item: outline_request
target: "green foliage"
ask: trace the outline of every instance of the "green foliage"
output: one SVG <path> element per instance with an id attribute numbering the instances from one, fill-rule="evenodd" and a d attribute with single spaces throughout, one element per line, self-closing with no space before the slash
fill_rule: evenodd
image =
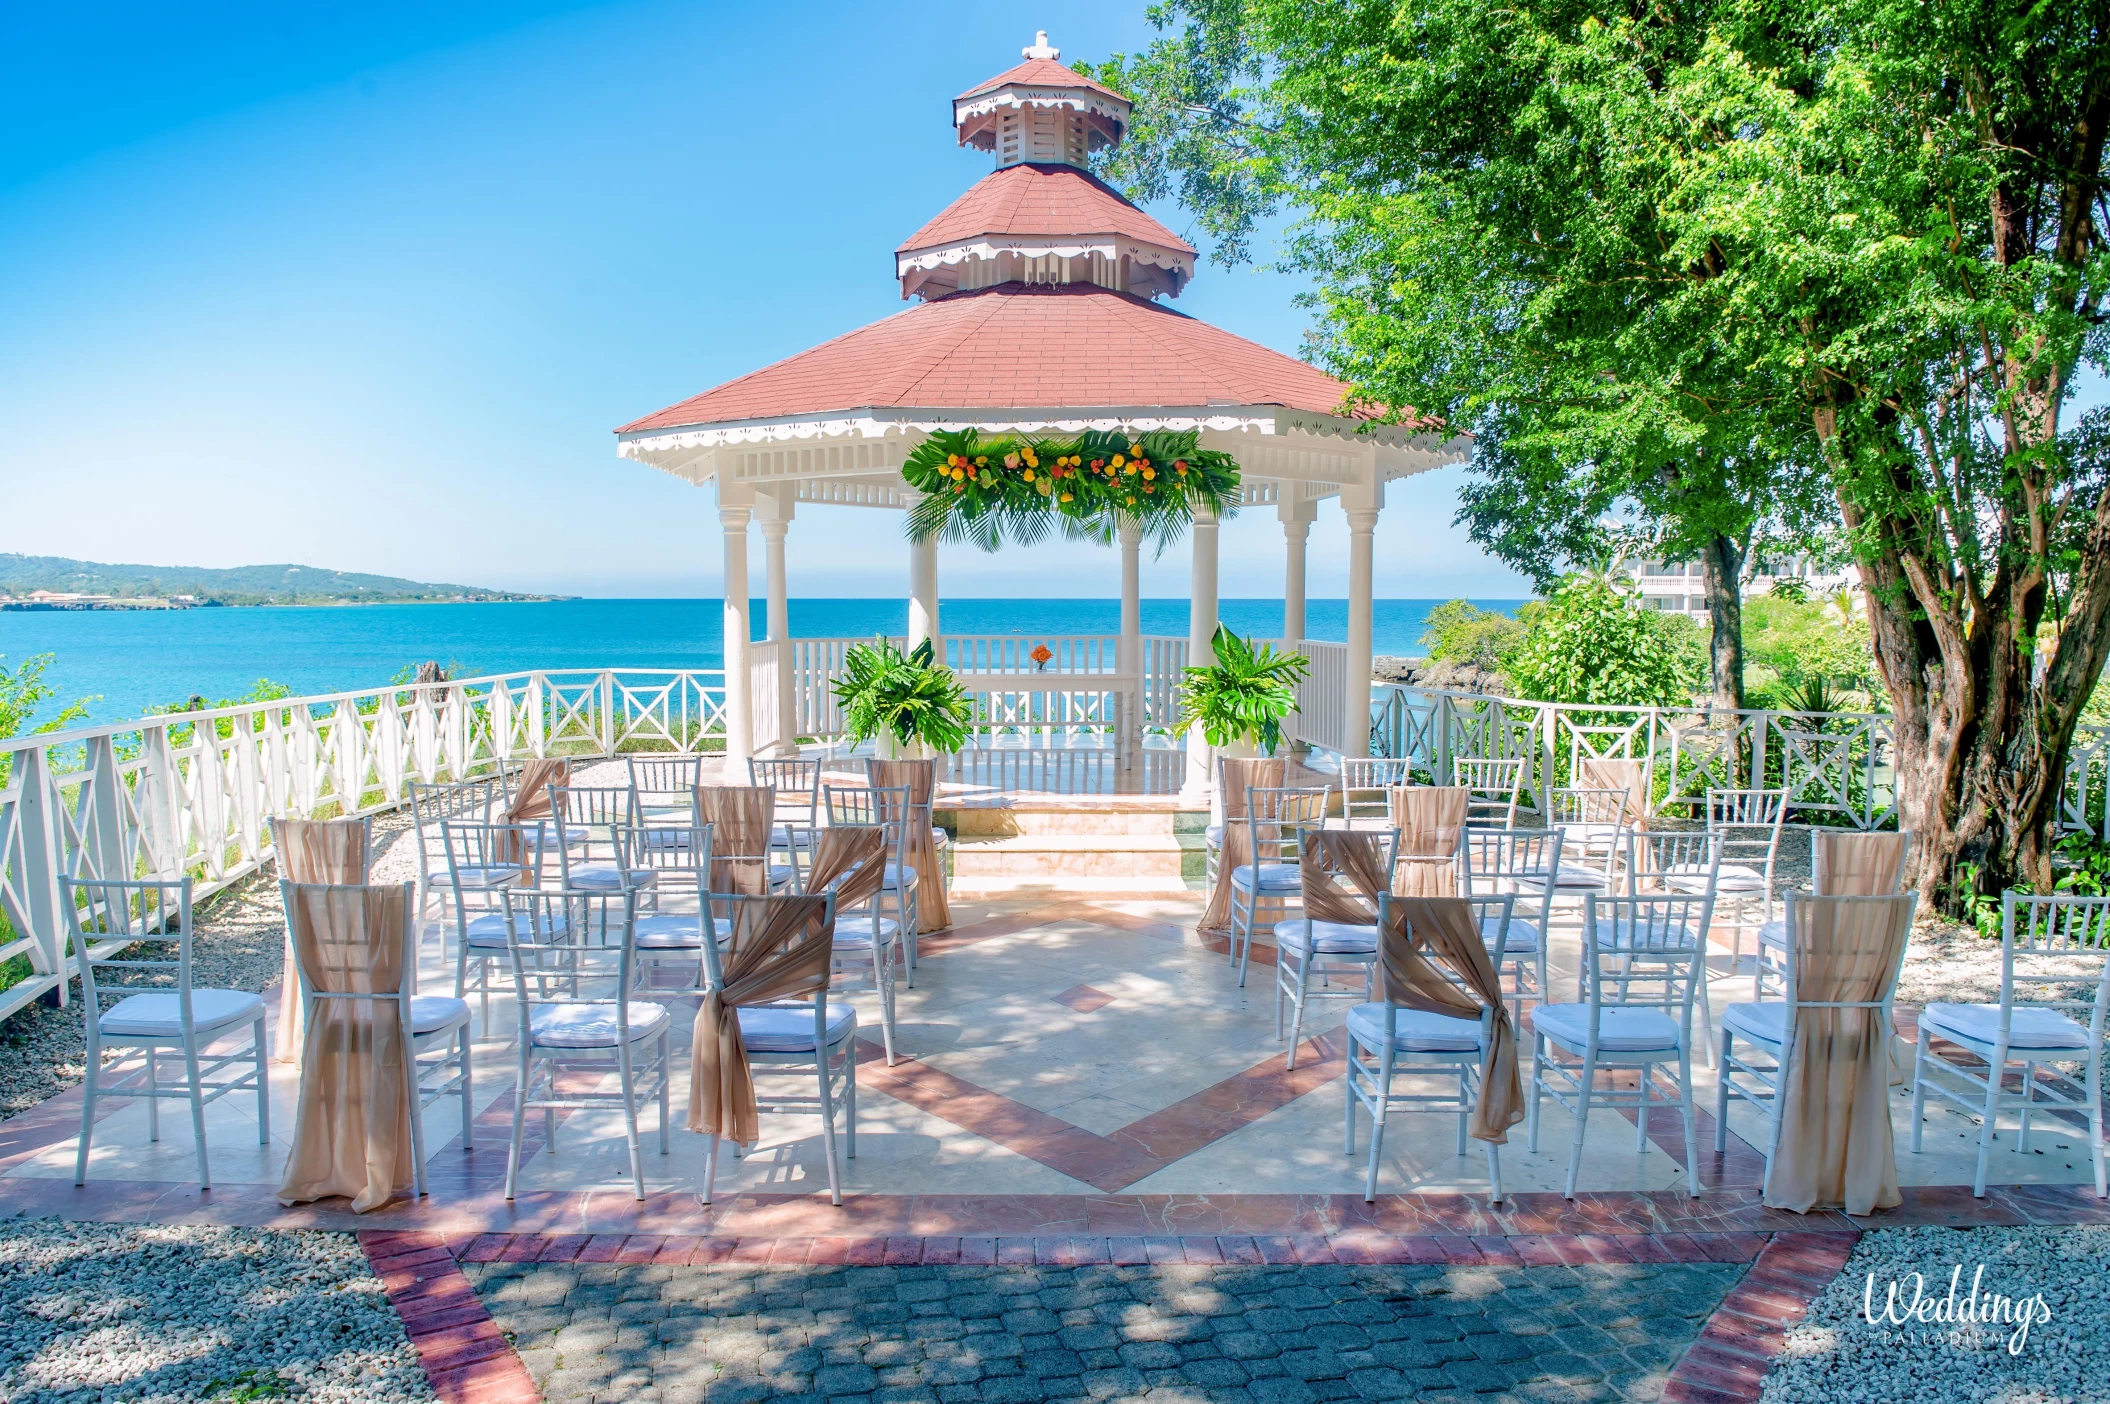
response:
<path id="1" fill-rule="evenodd" d="M 920 742 L 943 754 L 957 751 L 964 745 L 972 715 L 972 702 L 951 670 L 935 662 L 932 643 L 927 639 L 905 654 L 882 636 L 868 644 L 854 645 L 846 651 L 841 675 L 833 682 L 834 695 L 844 710 L 845 724 L 854 746 L 885 732 L 906 747 Z"/>
<path id="2" fill-rule="evenodd" d="M 1500 670 L 1504 654 L 1521 640 L 1525 628 L 1517 617 L 1498 610 L 1483 610 L 1460 598 L 1440 605 L 1429 611 L 1420 640 L 1430 661 L 1469 664 L 1491 672 Z"/>
<path id="3" fill-rule="evenodd" d="M 1745 604 L 1744 633 L 1748 667 L 1753 668 L 1752 705 L 1804 711 L 1864 709 L 1869 703 L 1868 693 L 1876 687 L 1872 643 L 1866 619 L 1825 599 L 1799 598 L 1777 591 L 1749 599 Z M 1806 706 L 1805 701 L 1820 697 L 1836 705 L 1822 708 Z"/>
<path id="4" fill-rule="evenodd" d="M 1504 657 L 1504 671 L 1522 698 L 1539 701 L 1632 706 L 1674 706 L 1687 704 L 1700 682 L 1697 631 L 1689 619 L 1638 609 L 1635 596 L 1602 576 L 1577 575 L 1564 578 L 1546 600 L 1526 607 L 1522 617 L 1523 639 Z"/>
<path id="5" fill-rule="evenodd" d="M 1197 508 L 1206 507 L 1225 518 L 1236 511 L 1241 473 L 1231 454 L 1199 447 L 1199 431 L 1152 431 L 1139 435 L 1099 430 L 1063 436 L 987 435 L 968 429 L 932 433 L 906 459 L 902 477 L 925 496 L 911 509 L 906 527 L 912 540 L 945 539 L 996 551 L 1005 542 L 1035 545 L 1056 528 L 1069 538 L 1110 544 L 1120 523 L 1133 522 L 1160 548 L 1181 535 Z"/>
<path id="6" fill-rule="evenodd" d="M 186 713 L 212 711 L 282 700 L 293 696 L 291 687 L 260 677 L 251 689 L 239 697 L 209 700 L 196 693 L 186 700 L 147 708 L 146 716 L 179 716 Z M 178 746 L 189 743 L 194 726 L 180 724 L 169 728 L 170 743 Z M 214 721 L 215 732 L 222 741 L 235 735 L 235 719 L 222 717 Z M 263 721 L 261 716 L 254 721 L 253 729 L 262 731 Z"/>
<path id="7" fill-rule="evenodd" d="M 45 680 L 45 673 L 55 660 L 55 654 L 29 656 L 10 671 L 0 657 L 0 741 L 19 736 L 40 705 L 58 696 L 56 688 Z M 33 727 L 31 734 L 52 733 L 86 717 L 88 699 L 67 703 L 55 714 Z"/>
<path id="8" fill-rule="evenodd" d="M 2110 895 L 2110 846 L 2094 834 L 2077 832 L 2065 836 L 2058 845 L 2056 891 L 2082 897 L 2098 897 Z"/>
<path id="9" fill-rule="evenodd" d="M 1219 625 L 1213 640 L 1214 663 L 1186 668 L 1180 692 L 1175 730 L 1184 734 L 1198 725 L 1209 745 L 1222 747 L 1251 737 L 1269 755 L 1279 745 L 1281 722 L 1296 708 L 1296 687 L 1309 673 L 1309 661 L 1301 654 L 1277 651 L 1270 645 L 1242 638 Z"/>

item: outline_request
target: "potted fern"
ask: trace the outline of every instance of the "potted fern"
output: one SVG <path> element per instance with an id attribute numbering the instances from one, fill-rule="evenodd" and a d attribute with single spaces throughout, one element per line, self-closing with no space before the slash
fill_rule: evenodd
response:
<path id="1" fill-rule="evenodd" d="M 1185 668 L 1175 729 L 1184 734 L 1199 726 L 1205 740 L 1222 754 L 1234 756 L 1272 755 L 1281 740 L 1281 723 L 1296 707 L 1296 687 L 1309 673 L 1308 659 L 1239 637 L 1219 625 L 1213 640 L 1215 663 Z"/>
<path id="2" fill-rule="evenodd" d="M 972 702 L 952 670 L 936 663 L 932 643 L 927 639 L 906 653 L 881 636 L 869 644 L 854 645 L 845 652 L 842 671 L 833 684 L 833 693 L 843 709 L 852 746 L 876 737 L 881 759 L 919 759 L 958 751 L 964 744 L 972 717 Z"/>

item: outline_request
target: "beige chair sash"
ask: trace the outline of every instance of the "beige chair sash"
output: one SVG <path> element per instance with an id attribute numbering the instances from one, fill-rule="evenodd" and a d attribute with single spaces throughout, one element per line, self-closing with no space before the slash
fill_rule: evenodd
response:
<path id="1" fill-rule="evenodd" d="M 1461 898 L 1394 898 L 1389 926 L 1380 933 L 1380 987 L 1382 999 L 1407 1008 L 1478 1021 L 1484 1009 L 1492 1011 L 1493 1034 L 1483 1057 L 1479 1094 L 1469 1128 L 1473 1138 L 1505 1144 L 1507 1129 L 1524 1117 L 1516 1038 L 1491 960 L 1469 903 Z M 1304 902 L 1313 919 L 1374 925 L 1383 876 L 1377 835 L 1355 832 L 1325 831 L 1306 836 L 1304 855 Z M 1432 966 L 1432 961 L 1464 982 L 1464 991 Z M 1349 884 L 1345 890 L 1334 880 L 1336 876 Z"/>
<path id="2" fill-rule="evenodd" d="M 902 817 L 907 830 L 904 861 L 917 875 L 918 935 L 951 927 L 945 880 L 929 818 L 936 782 L 936 760 L 927 759 L 866 761 L 868 783 L 875 788 L 908 788 L 912 815 Z"/>
<path id="3" fill-rule="evenodd" d="M 1890 1029 L 1884 1028 L 1881 1009 L 1797 1008 L 1793 1045 L 1785 1051 L 1786 1074 L 1780 1092 L 1781 1121 L 1762 1200 L 1766 1206 L 1801 1212 L 1820 1207 L 1843 1207 L 1849 1215 L 1862 1215 L 1901 1204 L 1888 1099 Z M 1907 893 L 1882 902 L 1831 903 L 1819 899 L 1794 907 L 1800 919 L 1789 933 L 1798 1003 L 1878 1002 L 1890 995 L 1910 931 L 1913 897 Z"/>
<path id="4" fill-rule="evenodd" d="M 1391 823 L 1400 830 L 1400 849 L 1394 875 L 1395 895 L 1437 897 L 1457 895 L 1456 855 L 1461 844 L 1471 792 L 1464 787 L 1397 787 L 1390 792 Z"/>
<path id="5" fill-rule="evenodd" d="M 696 793 L 701 822 L 712 827 L 710 888 L 713 892 L 760 896 L 770 894 L 769 849 L 777 795 L 774 786 L 697 786 Z"/>
<path id="6" fill-rule="evenodd" d="M 1204 931 L 1229 931 L 1232 891 L 1230 879 L 1232 868 L 1252 864 L 1255 860 L 1249 827 L 1236 821 L 1246 817 L 1248 788 L 1282 788 L 1286 772 L 1284 759 L 1273 757 L 1249 758 L 1226 758 L 1219 760 L 1219 796 L 1222 811 L 1223 837 L 1214 881 L 1199 928 Z"/>
<path id="7" fill-rule="evenodd" d="M 368 822 L 359 819 L 311 820 L 286 819 L 277 821 L 274 830 L 281 876 L 291 882 L 305 884 L 361 884 L 366 881 L 370 862 Z M 298 1066 L 305 1040 L 305 1023 L 290 921 L 285 932 L 280 1006 L 273 1062 Z"/>
<path id="8" fill-rule="evenodd" d="M 1813 831 L 1813 888 L 1818 896 L 1881 896 L 1899 892 L 1911 834 L 1895 832 L 1843 832 Z"/>
<path id="9" fill-rule="evenodd" d="M 1624 789 L 1626 797 L 1622 818 L 1632 828 L 1646 828 L 1648 800 L 1648 767 L 1646 761 L 1626 758 L 1584 758 L 1579 765 L 1579 787 L 1591 789 Z"/>
<path id="10" fill-rule="evenodd" d="M 738 902 L 718 985 L 707 991 L 697 1022 L 692 1047 L 692 1073 L 687 1126 L 697 1133 L 724 1136 L 737 1144 L 751 1145 L 759 1138 L 759 1111 L 751 1068 L 738 1017 L 738 1009 L 810 996 L 828 986 L 831 972 L 833 936 L 826 899 L 821 896 L 775 896 Z"/>
<path id="11" fill-rule="evenodd" d="M 397 996 L 408 978 L 406 929 L 411 915 L 412 885 L 360 886 L 292 885 L 287 921 L 315 991 L 382 996 L 357 1000 L 319 999 L 306 1037 L 292 1148 L 277 1196 L 288 1205 L 339 1195 L 350 1196 L 355 1213 L 379 1207 L 413 1182 L 410 1055 Z"/>
<path id="12" fill-rule="evenodd" d="M 569 786 L 573 762 L 562 758 L 532 758 L 526 762 L 501 821 L 507 825 L 531 827 L 554 819 L 553 789 Z M 495 847 L 492 856 L 503 862 L 526 864 L 533 861 L 523 837 L 519 832 L 508 832 Z"/>
<path id="13" fill-rule="evenodd" d="M 881 890 L 889 845 L 884 825 L 837 825 L 818 830 L 806 886 L 807 893 L 820 896 L 833 889 L 838 913 L 863 906 Z"/>

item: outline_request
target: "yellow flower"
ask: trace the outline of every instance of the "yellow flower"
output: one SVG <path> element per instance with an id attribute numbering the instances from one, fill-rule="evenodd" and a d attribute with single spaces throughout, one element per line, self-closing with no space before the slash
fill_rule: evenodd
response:
<path id="1" fill-rule="evenodd" d="M 1139 453 L 1141 446 L 1139 441 L 1132 441 L 1129 445 L 1129 452 L 1132 454 Z"/>
<path id="2" fill-rule="evenodd" d="M 1112 466 L 1118 468 L 1124 465 L 1125 460 L 1123 455 L 1117 453 L 1110 459 Z"/>
<path id="3" fill-rule="evenodd" d="M 978 467 L 987 467 L 987 456 L 977 456 L 974 460 L 974 465 Z"/>
<path id="4" fill-rule="evenodd" d="M 1130 463 L 1126 469 L 1127 474 L 1131 475 L 1135 475 L 1138 471 L 1137 467 L 1134 463 Z"/>
<path id="5" fill-rule="evenodd" d="M 1028 483 L 1033 483 L 1036 478 L 1035 473 L 1029 468 L 1023 474 L 1024 481 Z"/>
<path id="6" fill-rule="evenodd" d="M 1156 475 L 1154 469 L 1146 467 L 1142 471 L 1142 475 L 1146 481 L 1154 479 Z"/>
<path id="7" fill-rule="evenodd" d="M 946 461 L 948 466 L 958 466 L 962 461 L 959 455 L 955 454 L 948 454 Z"/>
<path id="8" fill-rule="evenodd" d="M 1067 503 L 1073 501 L 1073 494 L 1066 492 L 1060 495 L 1060 502 Z"/>

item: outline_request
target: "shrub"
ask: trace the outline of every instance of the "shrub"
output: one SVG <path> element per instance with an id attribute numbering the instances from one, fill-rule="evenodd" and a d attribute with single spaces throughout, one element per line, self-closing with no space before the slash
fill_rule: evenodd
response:
<path id="1" fill-rule="evenodd" d="M 1697 647 L 1695 627 L 1688 620 L 1672 626 L 1659 614 L 1639 609 L 1635 596 L 1624 586 L 1595 575 L 1572 575 L 1561 579 L 1548 599 L 1526 607 L 1520 620 L 1523 638 L 1504 656 L 1503 669 L 1521 696 L 1534 701 L 1639 706 L 1673 706 L 1688 703 L 1704 669 L 1704 652 Z"/>
<path id="2" fill-rule="evenodd" d="M 1462 599 L 1445 602 L 1430 611 L 1419 641 L 1431 663 L 1470 664 L 1491 672 L 1500 670 L 1503 655 L 1521 640 L 1525 626 L 1515 617 L 1497 610 L 1483 610 Z"/>

